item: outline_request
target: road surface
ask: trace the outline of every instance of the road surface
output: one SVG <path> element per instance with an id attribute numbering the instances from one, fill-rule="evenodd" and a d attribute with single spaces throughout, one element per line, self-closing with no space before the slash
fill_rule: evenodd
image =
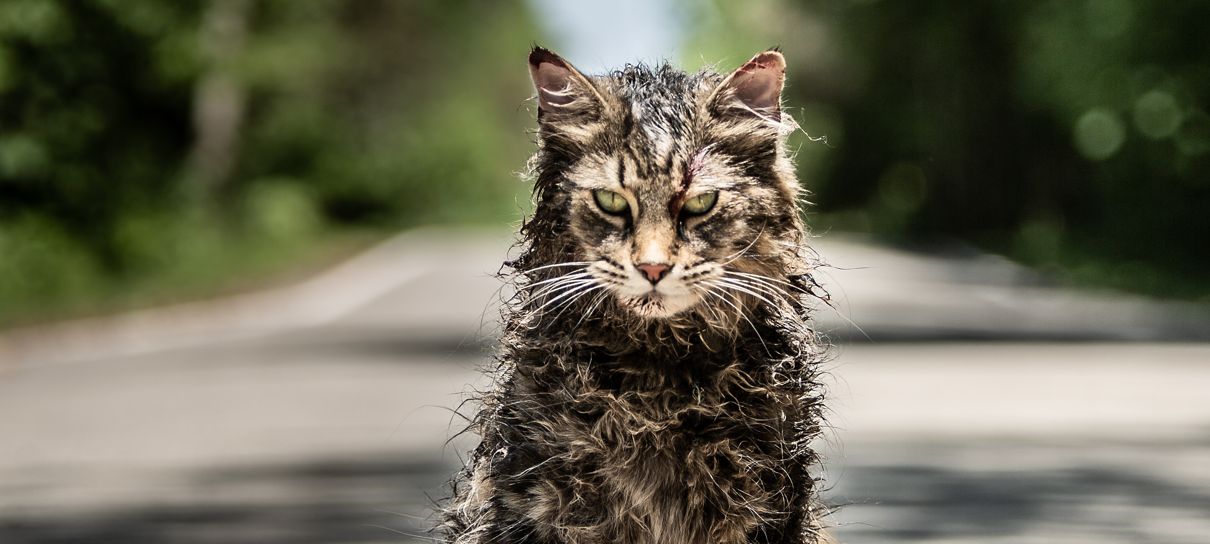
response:
<path id="1" fill-rule="evenodd" d="M 424 231 L 405 234 L 304 284 L 230 299 L 0 334 L 0 543 L 103 542 L 235 543 L 428 542 L 429 497 L 442 497 L 444 482 L 474 438 L 447 440 L 461 428 L 452 410 L 480 380 L 476 371 L 491 346 L 495 311 L 490 303 L 501 284 L 491 276 L 507 253 L 508 239 L 492 233 Z M 818 242 L 838 309 L 820 308 L 819 326 L 839 342 L 829 369 L 832 429 L 818 445 L 828 455 L 826 499 L 840 508 L 832 519 L 843 542 L 1210 543 L 1210 322 L 1200 308 L 1058 289 L 999 259 L 965 252 L 910 252 L 836 236 Z"/>

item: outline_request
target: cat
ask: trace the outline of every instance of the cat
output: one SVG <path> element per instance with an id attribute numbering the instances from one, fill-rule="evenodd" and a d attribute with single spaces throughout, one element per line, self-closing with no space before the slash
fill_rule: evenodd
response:
<path id="1" fill-rule="evenodd" d="M 494 364 L 495 387 L 484 394 L 469 429 L 482 439 L 457 477 L 437 531 L 451 544 L 560 543 L 814 543 L 826 540 L 814 468 L 820 459 L 809 443 L 820 434 L 823 391 L 817 370 L 828 349 L 810 328 L 808 300 L 820 291 L 812 278 L 805 231 L 797 204 L 800 190 L 784 141 L 796 125 L 780 106 L 786 61 L 778 50 L 765 50 L 726 76 L 709 71 L 689 74 L 668 66 L 631 65 L 603 76 L 586 76 L 553 52 L 536 46 L 527 59 L 537 96 L 538 150 L 530 162 L 536 208 L 522 226 L 519 258 L 507 263 L 515 293 L 505 304 L 501 345 Z"/>

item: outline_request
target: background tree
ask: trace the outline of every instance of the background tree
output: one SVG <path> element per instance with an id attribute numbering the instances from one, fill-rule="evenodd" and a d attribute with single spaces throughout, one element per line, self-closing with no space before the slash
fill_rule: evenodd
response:
<path id="1" fill-rule="evenodd" d="M 0 322 L 103 308 L 210 292 L 243 276 L 256 276 L 338 242 L 349 232 L 385 232 L 407 225 L 435 222 L 502 222 L 514 218 L 525 199 L 525 186 L 513 176 L 528 154 L 525 69 L 517 68 L 535 34 L 524 4 L 467 0 L 455 2 L 224 0 L 170 2 L 110 0 L 13 0 L 0 3 L 0 286 Z"/>
<path id="2" fill-rule="evenodd" d="M 720 1 L 694 12 L 700 38 L 685 49 L 716 52 L 706 58 L 734 57 L 739 49 L 782 44 L 792 65 L 788 103 L 803 106 L 798 115 L 805 131 L 821 140 L 801 139 L 803 168 L 820 213 L 817 225 L 873 232 L 892 239 L 949 238 L 966 241 L 1052 270 L 1076 282 L 1115 286 L 1160 295 L 1210 298 L 1210 287 L 1203 281 L 1210 269 L 1210 150 L 1210 47 L 1196 27 L 1210 15 L 1210 4 L 1189 0 L 1166 2 L 1119 0 L 992 2 L 916 1 L 912 2 L 788 1 L 734 5 Z"/>

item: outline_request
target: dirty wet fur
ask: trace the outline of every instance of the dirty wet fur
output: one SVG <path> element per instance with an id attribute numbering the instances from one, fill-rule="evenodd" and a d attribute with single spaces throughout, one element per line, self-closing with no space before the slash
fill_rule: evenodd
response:
<path id="1" fill-rule="evenodd" d="M 795 124 L 779 105 L 785 62 L 777 51 L 762 52 L 730 75 L 682 72 L 668 66 L 629 66 L 604 76 L 588 77 L 551 52 L 536 47 L 529 60 L 538 95 L 538 150 L 531 162 L 536 207 L 522 227 L 519 254 L 502 272 L 516 292 L 505 304 L 502 338 L 491 370 L 495 386 L 482 394 L 468 429 L 482 439 L 452 483 L 453 495 L 442 507 L 441 540 L 457 544 L 516 543 L 812 543 L 825 541 L 815 468 L 820 461 L 810 444 L 820 433 L 823 390 L 817 372 L 826 350 L 809 325 L 809 303 L 819 295 L 797 203 L 800 192 L 784 142 Z M 670 265 L 665 293 L 647 285 L 637 266 L 654 257 Z M 604 212 L 592 196 L 604 188 L 627 196 L 625 213 Z M 697 192 L 718 200 L 708 212 L 689 215 L 683 206 Z"/>

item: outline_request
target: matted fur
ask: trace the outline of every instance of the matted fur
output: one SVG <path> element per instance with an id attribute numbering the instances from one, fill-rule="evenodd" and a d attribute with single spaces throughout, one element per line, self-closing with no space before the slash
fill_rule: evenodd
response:
<path id="1" fill-rule="evenodd" d="M 506 275 L 516 293 L 505 305 L 503 333 L 494 366 L 495 388 L 483 395 L 469 429 L 482 439 L 456 480 L 439 529 L 446 542 L 458 544 L 515 543 L 813 543 L 823 541 L 816 481 L 810 470 L 820 461 L 808 443 L 819 435 L 823 390 L 816 373 L 825 351 L 808 324 L 808 301 L 815 288 L 796 199 L 800 191 L 784 146 L 793 121 L 777 107 L 758 111 L 748 108 L 730 81 L 711 71 L 687 74 L 667 66 L 631 66 L 603 76 L 586 78 L 546 50 L 534 49 L 530 68 L 545 62 L 568 68 L 571 84 L 541 95 L 538 150 L 531 161 L 536 207 L 521 229 L 521 252 Z M 617 291 L 617 275 L 634 273 L 629 251 L 645 244 L 666 249 L 682 268 L 707 267 L 715 282 L 695 291 L 695 303 L 670 315 L 653 316 Z M 590 188 L 607 183 L 625 186 L 641 209 L 623 223 L 593 207 Z M 691 184 L 721 186 L 718 209 L 699 219 L 677 219 L 676 207 Z"/>

